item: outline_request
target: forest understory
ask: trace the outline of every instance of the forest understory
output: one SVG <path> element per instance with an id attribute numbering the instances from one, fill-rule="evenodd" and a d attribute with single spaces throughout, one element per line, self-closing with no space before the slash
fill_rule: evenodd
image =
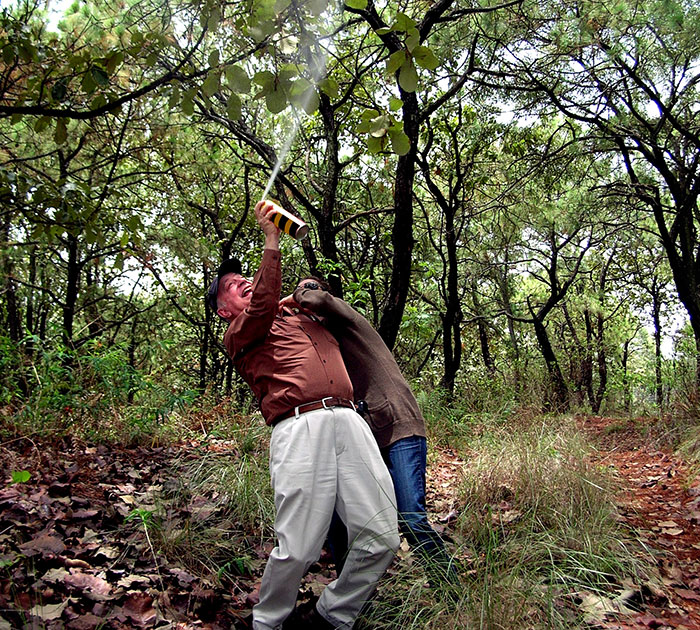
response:
<path id="1" fill-rule="evenodd" d="M 194 524 L 208 520 L 219 508 L 215 496 L 190 495 L 162 519 L 162 497 L 177 486 L 183 468 L 209 454 L 236 457 L 240 455 L 226 440 L 192 440 L 174 445 L 132 448 L 97 446 L 71 440 L 56 442 L 20 438 L 0 444 L 3 484 L 0 494 L 0 630 L 23 629 L 116 630 L 130 628 L 159 628 L 216 630 L 248 627 L 263 567 L 272 545 L 269 535 L 230 528 L 223 537 L 239 537 L 236 546 L 242 551 L 216 572 L 203 559 L 176 551 L 163 543 L 168 522 Z M 611 586 L 610 593 L 568 593 L 564 605 L 574 610 L 577 627 L 629 630 L 646 628 L 700 630 L 700 476 L 680 455 L 652 444 L 644 431 L 648 421 L 582 416 L 576 422 L 592 444 L 593 464 L 607 468 L 619 482 L 617 517 L 653 556 L 657 571 L 655 580 Z M 453 526 L 462 508 L 456 489 L 471 459 L 444 445 L 431 448 L 428 482 L 429 513 L 450 547 L 454 544 Z M 300 591 L 299 606 L 309 606 L 335 574 L 326 554 L 310 570 Z M 464 583 L 476 577 L 469 553 L 459 557 Z M 414 560 L 405 543 L 389 574 Z M 502 515 L 514 513 L 506 496 L 495 509 Z M 429 603 L 431 586 L 425 581 L 421 595 Z M 184 532 L 171 529 L 167 535 L 182 538 Z M 371 618 L 358 624 L 371 629 Z"/>

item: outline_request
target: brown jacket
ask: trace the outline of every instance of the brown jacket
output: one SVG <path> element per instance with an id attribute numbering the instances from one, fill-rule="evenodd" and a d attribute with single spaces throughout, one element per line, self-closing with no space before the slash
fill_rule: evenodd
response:
<path id="1" fill-rule="evenodd" d="M 384 448 L 403 438 L 426 435 L 424 419 L 418 405 L 391 352 L 380 336 L 368 321 L 344 301 L 322 290 L 297 289 L 294 294 L 295 301 L 301 306 L 325 318 L 326 326 L 338 341 L 343 358 L 355 392 L 355 400 L 366 400 L 369 410 L 366 419 L 380 448 Z"/>

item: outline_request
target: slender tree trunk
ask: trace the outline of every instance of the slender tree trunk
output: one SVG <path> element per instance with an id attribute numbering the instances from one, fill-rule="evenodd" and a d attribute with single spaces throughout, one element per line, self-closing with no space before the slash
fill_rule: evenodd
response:
<path id="1" fill-rule="evenodd" d="M 394 221 L 391 238 L 393 247 L 392 271 L 388 295 L 379 326 L 378 331 L 389 348 L 394 347 L 403 315 L 410 284 L 414 242 L 413 233 L 413 185 L 415 176 L 418 138 L 419 134 L 418 103 L 415 93 L 402 93 L 404 131 L 410 139 L 410 148 L 407 154 L 399 157 L 396 171 L 394 197 Z"/>
<path id="2" fill-rule="evenodd" d="M 591 377 L 592 365 L 590 359 L 590 338 L 588 332 L 588 327 L 586 327 L 586 343 L 585 344 L 580 341 L 576 327 L 565 304 L 562 307 L 569 333 L 573 343 L 573 348 L 570 354 L 569 361 L 569 370 L 570 380 L 574 385 L 574 393 L 576 405 L 582 405 L 585 399 Z M 586 312 L 584 312 L 584 322 L 586 322 Z"/>
<path id="3" fill-rule="evenodd" d="M 652 286 L 652 313 L 654 329 L 655 355 L 655 380 L 656 402 L 660 412 L 663 408 L 662 361 L 661 344 L 662 340 L 661 321 L 660 317 L 661 305 L 656 279 L 655 277 Z"/>
<path id="4" fill-rule="evenodd" d="M 593 382 L 593 329 L 590 312 L 587 308 L 584 312 L 585 333 L 586 333 L 585 345 L 583 350 L 582 367 L 582 383 L 592 409 L 593 413 L 597 413 L 595 401 Z"/>
<path id="5" fill-rule="evenodd" d="M 631 339 L 625 341 L 621 360 L 622 376 L 624 403 L 624 408 L 625 412 L 629 413 L 631 408 L 631 394 L 628 371 L 629 348 L 631 343 Z"/>
<path id="6" fill-rule="evenodd" d="M 471 291 L 472 301 L 477 317 L 477 330 L 479 339 L 482 358 L 483 362 L 488 374 L 492 377 L 495 373 L 495 363 L 490 349 L 490 345 L 488 333 L 488 329 L 485 318 L 483 316 L 484 310 L 481 304 L 477 290 L 476 279 L 472 278 Z"/>
<path id="7" fill-rule="evenodd" d="M 569 408 L 569 391 L 561 371 L 560 366 L 553 349 L 543 322 L 536 318 L 533 321 L 539 348 L 545 362 L 553 389 L 553 396 L 546 401 L 546 406 L 553 411 L 560 412 L 566 412 Z"/>
<path id="8" fill-rule="evenodd" d="M 129 334 L 129 339 L 128 358 L 130 367 L 134 370 L 136 370 L 136 352 L 138 345 L 137 336 L 138 320 L 138 316 L 135 316 L 131 323 Z M 127 395 L 128 403 L 133 403 L 135 394 L 134 380 L 132 376 Z"/>
<path id="9" fill-rule="evenodd" d="M 337 203 L 337 192 L 341 169 L 339 157 L 338 125 L 334 109 L 327 94 L 320 92 L 319 110 L 323 123 L 326 145 L 324 163 L 325 178 L 323 183 L 321 212 L 317 218 L 317 225 L 319 244 L 321 253 L 325 259 L 337 263 L 339 259 L 336 238 L 334 215 Z M 340 275 L 332 272 L 328 277 L 328 281 L 335 295 L 342 298 L 343 292 Z M 320 271 L 315 267 L 318 265 L 315 255 L 311 261 L 310 267 L 313 274 L 320 275 Z"/>
<path id="10" fill-rule="evenodd" d="M 8 255 L 2 257 L 2 272 L 6 280 L 4 291 L 5 297 L 5 326 L 11 340 L 16 343 L 20 340 L 21 330 L 21 317 L 18 306 L 17 299 L 17 290 L 15 282 L 12 278 L 13 272 L 13 263 L 8 251 Z M 2 227 L 2 242 L 4 246 L 9 243 L 10 237 L 10 213 L 8 212 Z"/>
<path id="11" fill-rule="evenodd" d="M 520 393 L 522 385 L 521 364 L 521 355 L 514 320 L 510 317 L 506 317 L 510 342 L 510 351 L 512 356 L 514 369 L 514 387 L 516 396 Z M 512 307 L 508 285 L 507 278 L 499 275 L 496 279 L 503 307 L 507 313 L 512 313 Z"/>
<path id="12" fill-rule="evenodd" d="M 65 347 L 72 347 L 73 344 L 74 324 L 78 295 L 79 290 L 80 268 L 78 258 L 78 241 L 77 237 L 69 233 L 67 241 L 68 256 L 67 267 L 66 296 L 63 311 L 63 339 Z"/>
<path id="13" fill-rule="evenodd" d="M 444 288 L 445 298 L 445 311 L 442 316 L 443 338 L 444 371 L 441 384 L 450 394 L 454 393 L 456 375 L 460 368 L 462 353 L 461 324 L 463 317 L 459 296 L 457 249 L 457 242 L 454 223 L 454 211 L 452 207 L 444 208 L 445 223 L 445 243 L 447 254 L 446 284 Z"/>
<path id="14" fill-rule="evenodd" d="M 598 387 L 592 405 L 593 413 L 599 413 L 607 390 L 608 373 L 607 358 L 604 340 L 604 318 L 602 314 L 598 312 L 597 319 L 597 354 L 598 376 Z"/>

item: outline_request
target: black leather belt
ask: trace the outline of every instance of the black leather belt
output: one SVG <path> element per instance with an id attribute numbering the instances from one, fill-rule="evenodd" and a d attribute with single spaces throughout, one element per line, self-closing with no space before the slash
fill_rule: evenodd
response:
<path id="1" fill-rule="evenodd" d="M 270 424 L 273 425 L 282 420 L 293 416 L 297 416 L 304 413 L 325 408 L 326 409 L 334 407 L 343 407 L 355 410 L 355 406 L 352 400 L 336 397 L 327 397 L 320 400 L 302 404 L 287 412 L 285 412 L 277 416 Z"/>

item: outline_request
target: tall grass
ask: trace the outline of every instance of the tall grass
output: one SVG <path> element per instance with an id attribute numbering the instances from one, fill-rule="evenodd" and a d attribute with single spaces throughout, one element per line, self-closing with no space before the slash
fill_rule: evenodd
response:
<path id="1" fill-rule="evenodd" d="M 225 440 L 212 452 L 205 442 L 198 453 L 189 452 L 173 464 L 174 473 L 173 480 L 164 490 L 160 498 L 162 516 L 156 543 L 166 557 L 176 558 L 189 568 L 206 577 L 224 581 L 238 575 L 251 573 L 259 563 L 258 550 L 266 540 L 271 540 L 274 517 L 274 503 L 267 464 L 268 430 L 258 417 L 229 414 Z M 214 416 L 218 417 L 224 410 L 220 408 Z"/>
<path id="2" fill-rule="evenodd" d="M 499 421 L 473 430 L 462 484 L 455 489 L 460 507 L 452 550 L 461 566 L 461 585 L 429 585 L 417 564 L 401 568 L 391 577 L 368 617 L 372 628 L 452 629 L 569 628 L 586 627 L 589 620 L 579 604 L 589 593 L 615 598 L 623 582 L 641 584 L 653 573 L 653 559 L 632 534 L 620 525 L 614 506 L 614 486 L 607 472 L 590 464 L 588 446 L 571 419 L 541 419 L 505 426 Z M 464 430 L 460 429 L 459 440 L 467 439 Z"/>

